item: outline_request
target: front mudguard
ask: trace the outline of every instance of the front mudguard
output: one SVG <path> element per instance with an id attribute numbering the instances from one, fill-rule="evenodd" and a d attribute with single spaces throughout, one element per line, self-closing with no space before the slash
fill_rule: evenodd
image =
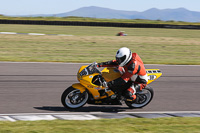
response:
<path id="1" fill-rule="evenodd" d="M 80 91 L 82 94 L 85 90 L 86 92 L 86 89 L 83 85 L 79 83 L 76 83 L 71 86 L 74 88 L 80 90 Z"/>

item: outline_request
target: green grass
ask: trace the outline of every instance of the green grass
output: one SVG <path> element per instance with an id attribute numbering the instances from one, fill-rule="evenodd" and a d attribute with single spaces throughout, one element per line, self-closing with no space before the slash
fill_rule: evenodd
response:
<path id="1" fill-rule="evenodd" d="M 29 121 L 7 122 L 0 122 L 0 132 L 3 133 L 56 133 L 54 132 L 61 133 L 72 133 L 70 132 L 77 133 L 83 132 L 86 133 L 101 133 L 99 132 L 108 133 L 122 133 L 120 132 L 129 133 L 133 132 L 144 133 L 199 133 L 200 131 L 200 119 L 198 118 L 188 118 L 184 117 L 186 118 L 157 118 L 153 119 L 141 118 L 135 118 L 113 119 L 102 119 L 98 120 L 76 121 L 61 120 L 47 121 Z"/>
<path id="2" fill-rule="evenodd" d="M 121 47 L 125 46 L 130 48 L 133 52 L 137 52 L 141 57 L 145 63 L 156 64 L 196 64 L 200 65 L 200 30 L 169 29 L 139 28 L 127 28 L 105 27 L 98 27 L 76 26 L 67 26 L 23 25 L 8 25 L 0 24 L 0 32 L 8 32 L 31 33 L 60 34 L 73 35 L 75 36 L 52 36 L 48 35 L 42 36 L 14 35 L 6 35 L 0 34 L 0 61 L 4 61 L 45 62 L 91 62 L 95 61 L 100 62 L 114 59 L 116 51 Z M 117 32 L 124 30 L 128 35 L 123 37 L 115 36 Z"/>

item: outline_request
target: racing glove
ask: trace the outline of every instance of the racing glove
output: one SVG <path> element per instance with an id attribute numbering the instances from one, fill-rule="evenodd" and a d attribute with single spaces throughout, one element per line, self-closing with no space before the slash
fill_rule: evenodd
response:
<path id="1" fill-rule="evenodd" d="M 97 63 L 97 67 L 102 67 L 103 65 L 103 63 Z"/>

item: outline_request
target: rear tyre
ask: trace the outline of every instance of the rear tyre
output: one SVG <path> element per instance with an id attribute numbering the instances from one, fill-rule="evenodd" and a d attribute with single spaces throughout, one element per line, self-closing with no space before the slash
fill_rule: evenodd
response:
<path id="1" fill-rule="evenodd" d="M 126 105 L 130 108 L 141 108 L 145 106 L 150 103 L 153 97 L 154 93 L 153 88 L 149 87 L 151 86 L 147 86 L 141 90 L 143 91 L 136 94 L 137 98 L 136 97 L 136 102 L 133 103 L 129 101 L 125 101 Z"/>
<path id="2" fill-rule="evenodd" d="M 64 107 L 70 109 L 76 109 L 81 107 L 87 103 L 88 97 L 88 92 L 86 91 L 82 93 L 81 94 L 80 90 L 76 89 L 71 86 L 72 87 L 67 88 L 63 93 L 61 97 L 61 101 Z"/>

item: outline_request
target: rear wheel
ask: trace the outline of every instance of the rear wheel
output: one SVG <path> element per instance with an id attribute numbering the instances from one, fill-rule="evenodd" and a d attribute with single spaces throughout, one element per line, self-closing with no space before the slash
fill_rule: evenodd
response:
<path id="1" fill-rule="evenodd" d="M 129 106 L 131 108 L 141 108 L 145 106 L 150 103 L 152 99 L 154 94 L 153 89 L 149 86 L 147 86 L 141 90 L 143 91 L 136 94 L 137 98 L 136 97 L 136 102 L 132 103 L 133 102 L 127 101 L 125 102 L 127 106 Z"/>
<path id="2" fill-rule="evenodd" d="M 76 109 L 81 107 L 86 104 L 86 103 L 88 99 L 88 92 L 86 91 L 82 93 L 80 92 L 81 91 L 72 87 L 70 87 L 66 89 L 63 93 L 61 97 L 61 101 L 64 107 L 71 109 Z"/>

